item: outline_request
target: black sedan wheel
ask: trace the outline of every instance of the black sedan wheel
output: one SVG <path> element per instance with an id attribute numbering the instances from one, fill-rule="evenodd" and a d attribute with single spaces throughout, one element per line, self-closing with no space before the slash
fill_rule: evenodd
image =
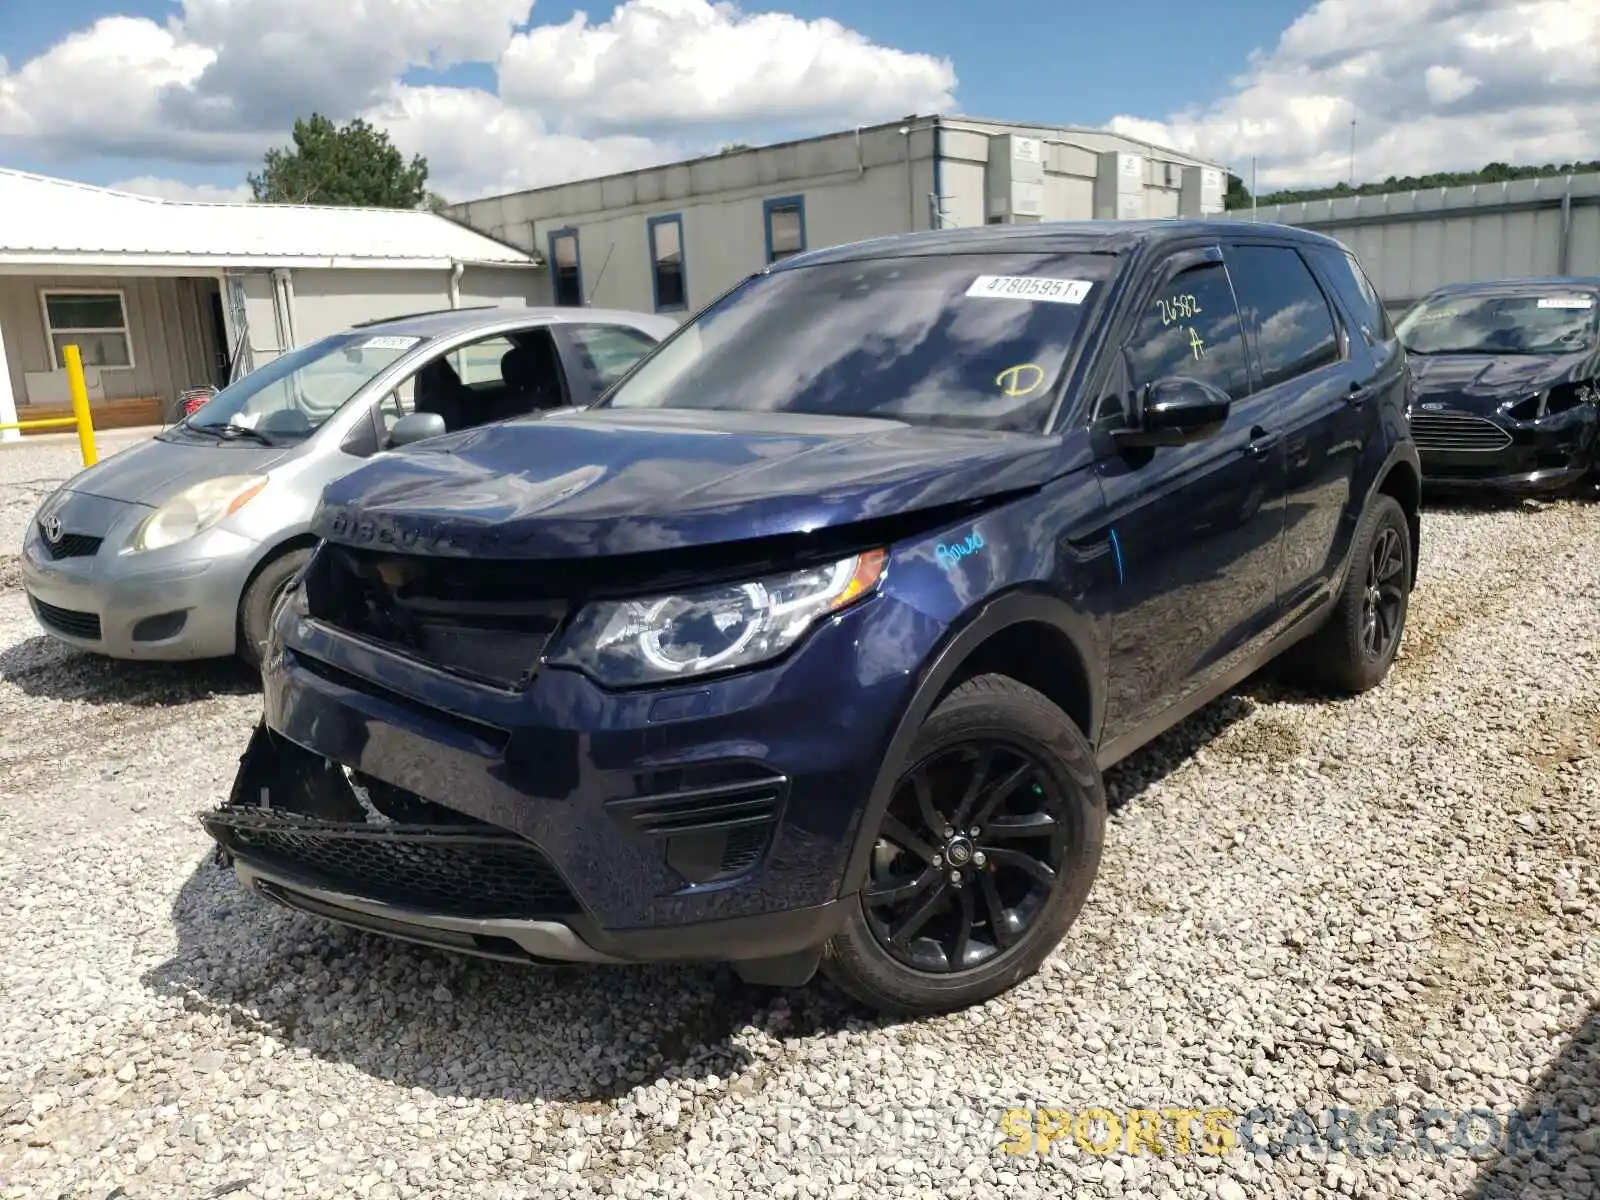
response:
<path id="1" fill-rule="evenodd" d="M 883 1011 L 914 1015 L 962 1008 L 1004 992 L 1035 971 L 1076 917 L 1097 870 L 1105 816 L 1104 793 L 1091 750 L 1071 720 L 1040 694 L 1004 676 L 983 676 L 968 682 L 947 696 L 930 716 L 879 823 L 866 880 L 845 929 L 830 942 L 824 962 L 830 976 L 858 999 Z"/>

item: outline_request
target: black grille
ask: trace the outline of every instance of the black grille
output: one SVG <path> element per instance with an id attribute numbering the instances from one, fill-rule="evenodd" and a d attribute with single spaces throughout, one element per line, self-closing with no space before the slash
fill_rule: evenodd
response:
<path id="1" fill-rule="evenodd" d="M 103 541 L 101 537 L 72 533 L 63 533 L 57 542 L 51 542 L 42 523 L 39 528 L 45 551 L 54 560 L 77 557 L 88 557 L 97 554 Z"/>
<path id="2" fill-rule="evenodd" d="M 99 640 L 101 636 L 101 622 L 97 614 L 66 609 L 47 604 L 30 596 L 30 602 L 37 618 L 45 626 L 71 636 L 87 640 Z"/>
<path id="3" fill-rule="evenodd" d="M 539 595 L 536 565 L 513 563 L 486 564 L 360 550 L 325 542 L 307 569 L 305 584 L 308 610 L 320 621 L 454 673 L 510 689 L 525 685 L 536 671 L 548 640 L 567 613 L 566 601 Z"/>
<path id="4" fill-rule="evenodd" d="M 685 788 L 690 779 L 679 778 L 677 789 L 607 802 L 608 812 L 634 835 L 664 843 L 667 866 L 693 882 L 704 883 L 740 875 L 753 868 L 767 851 L 789 783 L 785 777 L 765 774 L 763 778 Z M 706 776 L 707 772 L 698 771 L 671 774 Z M 732 769 L 727 774 L 743 773 Z"/>
<path id="5" fill-rule="evenodd" d="M 1419 450 L 1462 452 L 1493 452 L 1504 448 L 1512 442 L 1511 435 L 1488 419 L 1469 414 L 1441 411 L 1413 411 L 1410 417 L 1411 433 Z"/>
<path id="6" fill-rule="evenodd" d="M 255 865 L 284 868 L 309 881 L 348 894 L 443 915 L 479 918 L 525 918 L 574 913 L 578 905 L 546 858 L 531 844 L 512 834 L 459 825 L 376 825 L 325 821 L 243 805 L 228 805 L 202 818 L 208 831 L 226 850 Z"/>

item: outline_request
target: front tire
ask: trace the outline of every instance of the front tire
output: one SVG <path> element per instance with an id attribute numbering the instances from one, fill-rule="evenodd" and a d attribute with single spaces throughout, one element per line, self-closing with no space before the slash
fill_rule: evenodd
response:
<path id="1" fill-rule="evenodd" d="M 1296 673 L 1312 686 L 1338 694 L 1355 695 L 1377 686 L 1387 676 L 1403 636 L 1411 589 L 1413 555 L 1410 526 L 1397 499 L 1381 493 L 1374 497 L 1356 533 L 1350 572 L 1334 608 L 1322 628 L 1296 649 Z"/>
<path id="2" fill-rule="evenodd" d="M 1104 835 L 1107 801 L 1091 747 L 1069 717 L 1038 692 L 1002 675 L 985 675 L 966 681 L 942 700 L 921 728 L 879 828 L 867 878 L 841 929 L 825 946 L 822 969 L 841 989 L 868 1006 L 895 1015 L 915 1016 L 959 1010 L 1004 993 L 1035 972 L 1078 916 L 1097 871 Z"/>
<path id="3" fill-rule="evenodd" d="M 264 657 L 265 645 L 270 632 L 271 618 L 278 600 L 294 577 L 309 560 L 311 549 L 300 548 L 287 551 L 271 559 L 260 568 L 246 589 L 240 603 L 238 623 L 238 655 L 253 670 L 259 671 Z"/>

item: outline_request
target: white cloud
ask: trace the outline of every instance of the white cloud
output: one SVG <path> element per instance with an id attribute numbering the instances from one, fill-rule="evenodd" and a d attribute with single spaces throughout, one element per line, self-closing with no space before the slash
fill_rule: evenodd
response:
<path id="1" fill-rule="evenodd" d="M 1213 104 L 1157 120 L 1119 115 L 1111 124 L 1123 132 L 1223 161 L 1245 177 L 1255 155 L 1260 189 L 1338 182 L 1350 173 L 1350 121 L 1356 120 L 1355 170 L 1357 181 L 1479 167 L 1492 160 L 1535 165 L 1600 157 L 1600 0 L 1319 0 L 1286 30 L 1273 49 L 1255 55 L 1231 94 Z"/>
<path id="2" fill-rule="evenodd" d="M 956 78 L 951 62 L 880 46 L 831 19 L 805 20 L 781 12 L 746 14 L 733 5 L 702 0 L 628 0 L 599 25 L 579 11 L 563 24 L 537 27 L 515 37 L 500 62 L 500 94 L 510 103 L 560 112 L 566 121 L 579 127 L 644 126 L 756 121 L 781 122 L 853 121 L 858 118 L 884 119 L 910 112 L 943 111 L 952 105 Z"/>
<path id="3" fill-rule="evenodd" d="M 294 117 L 316 110 L 340 120 L 360 114 L 389 130 L 402 150 L 429 158 L 432 188 L 456 199 L 664 161 L 695 146 L 754 139 L 787 125 L 817 130 L 836 120 L 886 119 L 950 106 L 955 79 L 949 62 L 877 45 L 832 20 L 804 21 L 782 14 L 745 15 L 732 5 L 695 0 L 628 0 L 597 26 L 580 13 L 567 23 L 514 32 L 530 16 L 531 0 L 367 0 L 345 5 L 321 0 L 183 0 L 180 14 L 163 24 L 140 18 L 106 17 L 11 70 L 0 59 L 0 149 L 17 148 L 34 158 L 125 157 L 177 163 L 226 163 L 253 170 L 268 146 L 285 143 Z M 462 63 L 493 63 L 500 72 L 500 96 L 477 88 L 405 85 L 411 68 L 443 69 Z"/>
<path id="4" fill-rule="evenodd" d="M 146 195 L 168 200 L 216 203 L 241 202 L 251 199 L 251 190 L 245 182 L 234 186 L 224 186 L 209 184 L 193 184 L 152 176 L 142 176 L 111 183 L 112 190 Z"/>

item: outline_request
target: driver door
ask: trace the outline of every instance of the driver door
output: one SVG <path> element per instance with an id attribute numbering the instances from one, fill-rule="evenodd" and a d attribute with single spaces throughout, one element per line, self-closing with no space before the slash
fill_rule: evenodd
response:
<path id="1" fill-rule="evenodd" d="M 1270 398 L 1253 395 L 1239 313 L 1229 273 L 1217 247 L 1180 250 L 1156 267 L 1151 282 L 1138 294 L 1121 355 L 1120 377 L 1096 418 L 1107 434 L 1128 422 L 1134 391 L 1164 376 L 1192 377 L 1220 388 L 1233 399 L 1229 419 L 1219 432 L 1188 445 L 1108 450 L 1098 465 L 1112 525 L 1110 535 L 1121 575 L 1113 620 L 1105 731 L 1107 739 L 1127 735 L 1220 678 L 1260 641 L 1275 621 L 1288 472 L 1283 442 Z"/>

